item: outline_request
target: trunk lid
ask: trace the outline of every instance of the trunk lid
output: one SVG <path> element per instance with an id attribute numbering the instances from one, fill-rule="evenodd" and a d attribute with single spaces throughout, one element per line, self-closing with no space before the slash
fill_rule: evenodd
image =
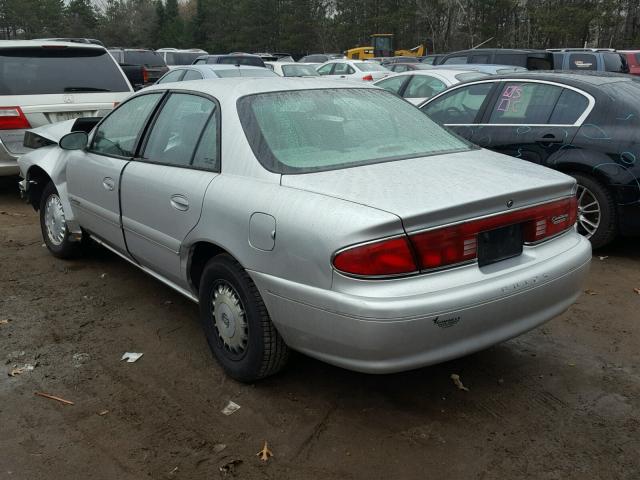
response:
<path id="1" fill-rule="evenodd" d="M 368 206 L 394 214 L 401 218 L 407 233 L 519 208 L 571 195 L 575 182 L 571 177 L 547 168 L 510 157 L 479 149 L 471 151 L 381 163 L 331 171 L 297 175 L 283 175 L 281 182 L 283 186 L 314 192 Z"/>

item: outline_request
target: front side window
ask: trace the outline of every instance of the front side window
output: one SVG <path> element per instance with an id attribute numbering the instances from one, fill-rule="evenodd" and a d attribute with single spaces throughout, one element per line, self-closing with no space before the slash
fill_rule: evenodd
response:
<path id="1" fill-rule="evenodd" d="M 326 64 L 328 65 L 324 65 L 316 70 L 321 75 L 328 75 L 330 74 L 332 69 L 335 64 Z"/>
<path id="2" fill-rule="evenodd" d="M 522 125 L 547 124 L 558 99 L 562 91 L 562 87 L 539 83 L 523 83 L 507 82 L 503 87 L 497 100 L 493 107 L 489 121 L 492 124 L 518 124 Z"/>
<path id="3" fill-rule="evenodd" d="M 176 82 L 180 81 L 180 80 L 185 73 L 184 70 L 172 70 L 161 78 L 158 82 L 160 84 L 168 83 L 172 82 Z"/>
<path id="4" fill-rule="evenodd" d="M 347 89 L 326 89 L 265 93 L 246 96 L 238 100 L 238 112 L 247 139 L 260 163 L 268 170 L 279 173 L 303 173 L 336 169 L 388 161 L 469 150 L 472 146 L 434 123 L 407 102 L 384 90 L 351 88 Z"/>
<path id="5" fill-rule="evenodd" d="M 459 88 L 441 96 L 421 108 L 421 110 L 437 123 L 442 125 L 451 124 L 470 124 L 474 123 L 475 119 L 493 87 L 494 83 L 489 82 L 479 84 L 471 85 Z"/>
<path id="6" fill-rule="evenodd" d="M 376 86 L 383 88 L 386 90 L 396 94 L 400 94 L 399 93 L 402 87 L 407 80 L 407 76 L 393 76 L 376 83 Z"/>
<path id="7" fill-rule="evenodd" d="M 343 75 L 350 74 L 354 73 L 354 71 L 348 64 L 344 63 L 337 63 L 334 68 L 333 75 Z"/>
<path id="8" fill-rule="evenodd" d="M 212 114 L 215 108 L 215 103 L 209 99 L 195 95 L 178 93 L 173 93 L 164 105 L 153 126 L 143 153 L 142 158 L 151 162 L 180 166 L 187 166 L 191 165 L 200 135 Z"/>
<path id="9" fill-rule="evenodd" d="M 572 70 L 597 70 L 597 60 L 594 54 L 590 54 L 578 53 L 574 53 L 570 55 L 569 68 Z"/>
<path id="10" fill-rule="evenodd" d="M 98 126 L 89 150 L 95 153 L 112 156 L 131 157 L 135 155 L 136 144 L 143 128 L 152 112 L 162 96 L 164 92 L 146 94 L 135 97 L 119 106 Z"/>
<path id="11" fill-rule="evenodd" d="M 389 71 L 386 67 L 374 62 L 354 62 L 353 65 L 359 70 L 364 72 L 383 71 Z"/>
<path id="12" fill-rule="evenodd" d="M 500 53 L 496 53 L 495 56 L 494 63 L 498 65 L 509 65 L 525 67 L 526 65 L 527 58 L 526 54 L 519 54 L 515 53 L 511 54 Z"/>
<path id="13" fill-rule="evenodd" d="M 436 78 L 426 75 L 413 75 L 403 95 L 406 98 L 430 98 L 443 91 L 447 88 L 443 82 Z"/>
<path id="14" fill-rule="evenodd" d="M 555 125 L 573 125 L 585 111 L 589 104 L 589 100 L 583 95 L 575 91 L 568 89 L 564 89 L 561 94 L 549 120 L 549 123 Z"/>
<path id="15" fill-rule="evenodd" d="M 490 63 L 489 59 L 490 59 L 489 55 L 484 54 L 482 55 L 473 55 L 468 63 L 477 64 L 486 64 Z"/>

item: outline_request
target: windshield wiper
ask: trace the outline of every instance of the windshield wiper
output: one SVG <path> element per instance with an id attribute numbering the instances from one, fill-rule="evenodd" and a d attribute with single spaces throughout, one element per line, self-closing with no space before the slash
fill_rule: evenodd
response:
<path id="1" fill-rule="evenodd" d="M 63 92 L 110 92 L 113 90 L 101 88 L 87 87 L 65 87 Z"/>

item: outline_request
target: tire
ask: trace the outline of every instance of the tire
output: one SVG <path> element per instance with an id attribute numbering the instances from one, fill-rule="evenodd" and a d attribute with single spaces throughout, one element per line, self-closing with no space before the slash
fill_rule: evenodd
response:
<path id="1" fill-rule="evenodd" d="M 214 356 L 229 376 L 241 382 L 250 383 L 277 373 L 283 368 L 288 358 L 289 350 L 273 324 L 257 288 L 247 273 L 234 258 L 226 254 L 221 254 L 209 260 L 202 273 L 199 291 L 200 316 L 207 340 Z"/>
<path id="2" fill-rule="evenodd" d="M 39 207 L 40 219 L 40 223 L 43 239 L 49 251 L 58 258 L 67 259 L 75 257 L 80 253 L 82 242 L 76 241 L 71 241 L 70 234 L 67 228 L 58 193 L 53 183 L 49 182 L 45 187 L 42 194 Z"/>
<path id="3" fill-rule="evenodd" d="M 589 239 L 594 249 L 600 248 L 612 242 L 617 235 L 617 215 L 615 202 L 612 193 L 601 183 L 592 176 L 580 173 L 571 173 L 578 183 L 578 231 Z"/>

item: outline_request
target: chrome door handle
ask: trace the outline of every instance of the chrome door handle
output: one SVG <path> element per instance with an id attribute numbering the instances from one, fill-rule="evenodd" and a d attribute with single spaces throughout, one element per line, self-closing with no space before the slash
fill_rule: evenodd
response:
<path id="1" fill-rule="evenodd" d="M 174 208 L 181 211 L 187 211 L 189 208 L 189 202 L 187 198 L 183 195 L 177 194 L 171 196 L 170 204 Z"/>
<path id="2" fill-rule="evenodd" d="M 105 177 L 103 180 L 102 184 L 105 189 L 111 191 L 113 191 L 115 186 L 115 182 L 112 178 L 108 177 Z"/>

